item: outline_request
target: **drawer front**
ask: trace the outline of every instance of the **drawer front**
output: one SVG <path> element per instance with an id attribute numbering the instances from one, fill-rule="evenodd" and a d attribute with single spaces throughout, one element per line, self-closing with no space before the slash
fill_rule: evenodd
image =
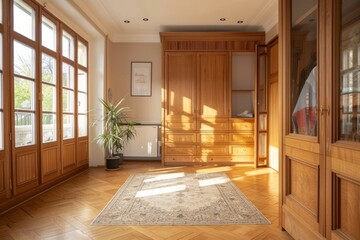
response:
<path id="1" fill-rule="evenodd" d="M 234 133 L 230 133 L 230 141 L 231 143 L 240 144 L 254 144 L 254 135 L 252 134 L 244 134 Z"/>
<path id="2" fill-rule="evenodd" d="M 165 133 L 165 141 L 169 143 L 186 143 L 190 144 L 192 143 L 196 143 L 196 133 Z"/>
<path id="3" fill-rule="evenodd" d="M 232 162 L 245 163 L 249 163 L 253 164 L 255 161 L 255 157 L 252 155 L 248 156 L 232 156 L 230 161 Z"/>
<path id="4" fill-rule="evenodd" d="M 205 156 L 207 157 L 202 156 L 200 159 L 201 162 L 206 163 L 222 163 L 231 162 L 231 160 L 229 156 Z"/>
<path id="5" fill-rule="evenodd" d="M 172 130 L 196 130 L 196 123 L 194 122 L 174 122 L 166 121 L 165 124 L 165 129 Z"/>
<path id="6" fill-rule="evenodd" d="M 246 146 L 247 145 L 230 145 L 230 151 L 231 155 L 246 156 L 254 155 L 254 146 L 250 145 Z"/>
<path id="7" fill-rule="evenodd" d="M 254 121 L 252 120 L 232 120 L 231 123 L 231 127 L 230 125 L 231 130 L 244 131 L 254 131 Z"/>
<path id="8" fill-rule="evenodd" d="M 197 136 L 199 136 L 198 138 L 201 144 L 202 143 L 225 143 L 229 142 L 229 135 L 226 133 L 202 133 Z"/>
<path id="9" fill-rule="evenodd" d="M 200 146 L 198 149 L 198 154 L 202 156 L 217 155 L 228 155 L 229 153 L 229 147 L 226 145 L 219 145 L 215 146 Z"/>
<path id="10" fill-rule="evenodd" d="M 165 145 L 165 155 L 195 155 L 196 153 L 196 146 L 194 145 Z"/>
<path id="11" fill-rule="evenodd" d="M 175 162 L 173 163 L 180 162 L 189 162 L 191 163 L 196 162 L 196 158 L 191 156 L 166 156 L 165 159 L 164 159 L 166 163 L 170 163 Z"/>
<path id="12" fill-rule="evenodd" d="M 204 119 L 200 119 L 198 125 L 199 126 L 199 130 L 212 130 L 210 131 L 217 130 L 228 130 L 228 119 L 222 118 L 224 119 L 206 118 L 202 118 Z"/>

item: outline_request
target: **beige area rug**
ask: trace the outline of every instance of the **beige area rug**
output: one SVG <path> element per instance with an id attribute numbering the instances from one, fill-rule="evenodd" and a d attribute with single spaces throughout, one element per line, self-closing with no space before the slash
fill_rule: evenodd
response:
<path id="1" fill-rule="evenodd" d="M 239 224 L 268 224 L 270 223 L 263 215 L 230 180 L 225 173 L 189 174 L 191 173 L 172 173 L 170 174 L 138 174 L 130 176 L 124 184 L 93 222 L 93 225 L 216 225 Z"/>

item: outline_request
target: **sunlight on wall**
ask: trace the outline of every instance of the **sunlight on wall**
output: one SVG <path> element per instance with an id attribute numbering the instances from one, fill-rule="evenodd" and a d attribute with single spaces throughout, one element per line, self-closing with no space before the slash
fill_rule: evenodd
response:
<path id="1" fill-rule="evenodd" d="M 271 167 L 277 171 L 279 170 L 279 151 L 278 147 L 270 145 L 269 150 L 269 161 L 270 167 Z"/>

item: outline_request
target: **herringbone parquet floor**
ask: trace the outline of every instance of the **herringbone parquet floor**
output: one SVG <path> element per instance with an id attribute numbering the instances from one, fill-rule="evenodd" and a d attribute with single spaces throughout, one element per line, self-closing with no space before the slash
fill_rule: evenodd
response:
<path id="1" fill-rule="evenodd" d="M 27 240 L 32 239 L 68 239 L 72 240 L 93 239 L 109 240 L 113 239 L 130 240 L 203 240 L 268 239 L 292 239 L 288 234 L 279 228 L 278 183 L 278 175 L 275 171 L 266 168 L 256 169 L 250 166 L 228 166 L 170 167 L 162 167 L 159 162 L 140 162 L 135 161 L 124 163 L 119 171 L 106 171 L 102 168 L 91 168 L 87 171 L 62 184 L 57 186 L 10 211 L 0 216 L 0 240 L 15 239 Z M 107 203 L 130 174 L 147 172 L 160 173 L 183 172 L 198 172 L 224 171 L 231 178 L 254 205 L 271 221 L 271 225 L 236 225 L 214 226 L 90 226 L 93 220 Z"/>

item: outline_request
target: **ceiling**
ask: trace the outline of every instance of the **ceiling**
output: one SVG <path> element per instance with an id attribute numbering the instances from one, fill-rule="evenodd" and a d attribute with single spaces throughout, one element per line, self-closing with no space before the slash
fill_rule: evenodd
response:
<path id="1" fill-rule="evenodd" d="M 278 23 L 278 0 L 169 0 L 68 0 L 77 8 L 81 10 L 104 34 L 109 36 L 110 40 L 114 42 L 159 42 L 159 32 L 168 31 L 268 31 Z M 54 3 L 63 1 L 54 1 L 48 0 Z M 149 21 L 143 21 L 145 17 Z M 223 21 L 219 20 L 222 18 L 226 19 Z M 129 24 L 124 22 L 129 20 Z"/>

